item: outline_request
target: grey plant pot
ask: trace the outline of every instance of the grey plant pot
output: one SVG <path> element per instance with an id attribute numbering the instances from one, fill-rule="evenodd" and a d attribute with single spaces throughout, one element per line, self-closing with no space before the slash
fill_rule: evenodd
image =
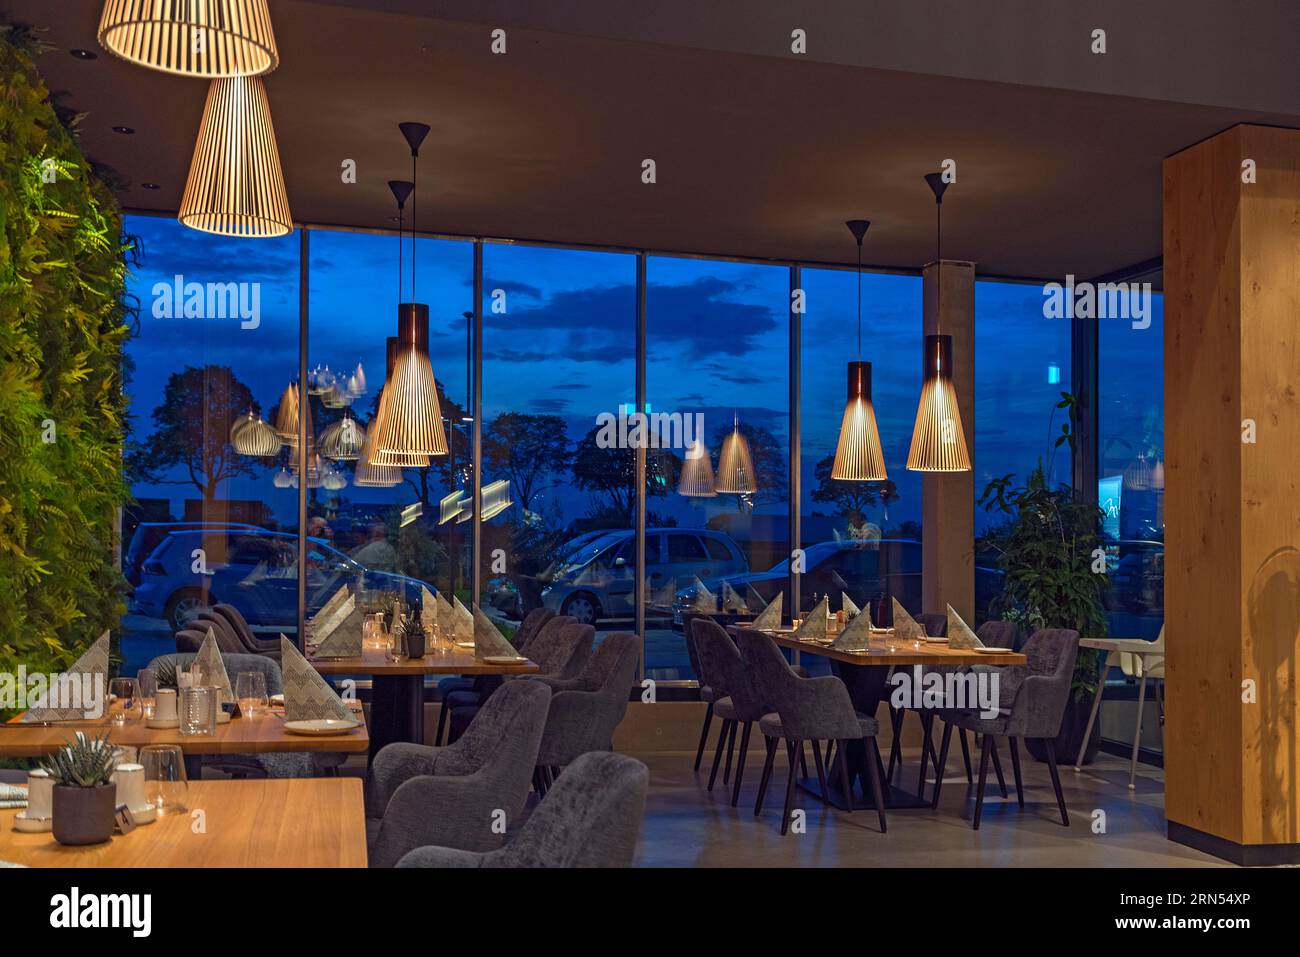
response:
<path id="1" fill-rule="evenodd" d="M 406 656 L 410 658 L 423 658 L 425 651 L 425 635 L 422 633 L 414 633 L 406 636 Z"/>
<path id="2" fill-rule="evenodd" d="M 53 788 L 53 836 L 59 843 L 67 845 L 85 845 L 105 842 L 111 839 L 115 824 L 116 794 L 116 783 L 107 783 L 88 788 L 57 785 Z"/>

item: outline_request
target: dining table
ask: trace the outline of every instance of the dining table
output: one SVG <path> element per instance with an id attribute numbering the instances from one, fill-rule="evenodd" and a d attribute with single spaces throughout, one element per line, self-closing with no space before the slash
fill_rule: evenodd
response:
<path id="1" fill-rule="evenodd" d="M 875 717 L 880 703 L 886 696 L 888 678 L 893 668 L 919 666 L 925 668 L 982 665 L 1001 666 L 1027 664 L 1024 654 L 1010 650 L 990 649 L 985 651 L 951 648 L 947 641 L 926 640 L 919 643 L 895 638 L 888 633 L 872 634 L 866 651 L 845 651 L 833 648 L 829 642 L 798 639 L 793 629 L 762 630 L 781 648 L 826 658 L 832 673 L 844 683 L 856 710 L 863 715 Z M 836 748 L 834 759 L 826 774 L 828 802 L 839 808 L 874 809 L 866 770 L 867 750 L 863 741 L 855 740 Z M 888 809 L 929 807 L 929 802 L 917 794 L 881 781 Z M 847 778 L 851 790 L 855 781 L 859 782 L 860 794 L 843 795 L 839 762 L 847 762 Z M 806 779 L 799 782 L 800 788 L 822 798 L 820 783 Z M 733 635 L 746 624 L 730 625 L 727 630 Z"/>
<path id="2" fill-rule="evenodd" d="M 405 742 L 420 744 L 424 743 L 424 690 L 426 677 L 431 675 L 504 676 L 535 674 L 540 670 L 536 663 L 526 658 L 513 662 L 489 662 L 474 656 L 473 644 L 456 644 L 446 651 L 432 651 L 419 658 L 394 658 L 382 647 L 363 647 L 362 655 L 342 658 L 308 658 L 314 668 L 323 675 L 339 678 L 350 676 L 367 676 L 371 677 L 370 752 L 372 757 L 388 743 Z"/>
<path id="3" fill-rule="evenodd" d="M 185 811 L 162 814 L 156 820 L 100 844 L 73 846 L 59 844 L 50 832 L 27 833 L 14 830 L 13 820 L 19 809 L 0 810 L 0 860 L 33 867 L 90 868 L 179 867 L 183 868 L 366 867 L 367 859 L 362 780 L 356 777 L 189 781 L 184 800 Z"/>

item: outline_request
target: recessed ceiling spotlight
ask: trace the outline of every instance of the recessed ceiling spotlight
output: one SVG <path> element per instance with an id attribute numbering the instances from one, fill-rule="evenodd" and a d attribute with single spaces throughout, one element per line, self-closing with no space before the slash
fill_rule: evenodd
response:
<path id="1" fill-rule="evenodd" d="M 88 50 L 77 48 L 69 50 L 70 55 L 78 59 L 85 60 L 92 60 L 97 59 L 97 54 Z"/>
<path id="2" fill-rule="evenodd" d="M 127 126 L 116 125 L 111 128 L 113 132 L 124 135 L 132 135 L 136 132 L 135 129 Z"/>
<path id="3" fill-rule="evenodd" d="M 152 182 L 143 182 L 141 184 L 142 188 L 150 190 L 156 190 L 160 189 L 159 184 Z"/>

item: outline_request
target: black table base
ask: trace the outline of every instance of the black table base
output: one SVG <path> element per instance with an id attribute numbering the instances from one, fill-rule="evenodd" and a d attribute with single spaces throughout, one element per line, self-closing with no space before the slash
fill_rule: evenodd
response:
<path id="1" fill-rule="evenodd" d="M 424 744 L 424 675 L 375 675 L 372 680 L 370 718 L 368 729 L 370 741 L 369 755 L 372 759 L 385 744 L 397 742 Z"/>

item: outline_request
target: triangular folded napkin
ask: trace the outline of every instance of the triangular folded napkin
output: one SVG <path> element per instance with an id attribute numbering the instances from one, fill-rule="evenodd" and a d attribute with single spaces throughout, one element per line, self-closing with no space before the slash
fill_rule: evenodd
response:
<path id="1" fill-rule="evenodd" d="M 754 588 L 752 585 L 746 585 L 746 604 L 751 612 L 757 613 L 765 609 L 768 604 Z"/>
<path id="2" fill-rule="evenodd" d="M 695 598 L 692 605 L 692 610 L 710 614 L 717 613 L 717 596 L 707 588 L 698 576 L 693 576 L 693 583 L 695 590 Z"/>
<path id="3" fill-rule="evenodd" d="M 420 589 L 421 595 L 421 606 L 422 620 L 431 624 L 440 624 L 437 615 L 437 605 L 436 600 L 426 585 L 422 584 Z"/>
<path id="4" fill-rule="evenodd" d="M 950 604 L 946 606 L 948 623 L 947 628 L 948 643 L 950 648 L 957 649 L 971 649 L 984 647 L 983 643 L 958 614 Z"/>
<path id="5" fill-rule="evenodd" d="M 501 633 L 493 622 L 475 604 L 473 615 L 474 656 L 478 659 L 489 657 L 518 657 L 518 652 Z"/>
<path id="6" fill-rule="evenodd" d="M 925 629 L 917 622 L 910 615 L 896 598 L 891 597 L 893 614 L 893 628 L 896 639 L 906 641 L 924 641 L 926 637 Z"/>
<path id="7" fill-rule="evenodd" d="M 869 642 L 871 634 L 871 615 L 859 612 L 850 620 L 837 638 L 832 642 L 830 647 L 836 650 L 854 652 L 860 652 L 869 650 Z"/>
<path id="8" fill-rule="evenodd" d="M 784 592 L 778 592 L 772 602 L 758 614 L 749 627 L 756 630 L 776 630 L 780 628 L 782 619 L 783 597 Z"/>
<path id="9" fill-rule="evenodd" d="M 858 616 L 861 612 L 860 608 L 855 603 L 846 592 L 842 592 L 842 607 L 846 617 L 851 618 Z"/>
<path id="10" fill-rule="evenodd" d="M 803 623 L 795 633 L 794 637 L 799 640 L 816 641 L 824 639 L 827 632 L 827 621 L 828 599 L 824 596 L 806 618 Z"/>
<path id="11" fill-rule="evenodd" d="M 109 632 L 105 631 L 77 661 L 58 680 L 58 693 L 51 698 L 48 690 L 38 698 L 21 718 L 21 722 L 34 723 L 107 717 L 108 701 L 108 684 L 107 677 L 109 646 Z M 75 684 L 75 695 L 72 699 L 81 707 L 50 707 L 70 703 L 70 692 Z"/>
<path id="12" fill-rule="evenodd" d="M 334 613 L 343 603 L 349 599 L 350 595 L 347 585 L 345 583 L 339 587 L 310 620 L 313 623 L 322 623 L 328 621 Z"/>
<path id="13" fill-rule="evenodd" d="M 453 596 L 452 634 L 455 641 L 459 643 L 466 643 L 476 639 L 476 621 L 474 616 L 457 597 Z"/>
<path id="14" fill-rule="evenodd" d="M 314 638 L 316 642 L 314 656 L 318 658 L 336 658 L 357 657 L 362 654 L 364 618 L 364 613 L 356 604 L 355 597 L 350 597 L 337 610 L 331 620 L 315 632 Z"/>
<path id="15" fill-rule="evenodd" d="M 446 600 L 440 591 L 435 596 L 435 620 L 444 638 L 454 636 L 455 612 L 452 606 Z"/>
<path id="16" fill-rule="evenodd" d="M 722 586 L 723 608 L 724 612 L 739 614 L 748 614 L 748 609 L 745 602 L 729 583 L 724 581 Z"/>
<path id="17" fill-rule="evenodd" d="M 347 705 L 327 682 L 302 655 L 294 644 L 281 634 L 281 662 L 284 696 L 285 720 L 290 721 L 325 719 L 354 720 L 354 716 Z"/>
<path id="18" fill-rule="evenodd" d="M 191 670 L 197 670 L 201 678 L 201 685 L 207 687 L 216 687 L 219 692 L 218 708 L 224 704 L 235 700 L 230 680 L 212 628 L 208 628 L 206 636 L 191 665 Z"/>

